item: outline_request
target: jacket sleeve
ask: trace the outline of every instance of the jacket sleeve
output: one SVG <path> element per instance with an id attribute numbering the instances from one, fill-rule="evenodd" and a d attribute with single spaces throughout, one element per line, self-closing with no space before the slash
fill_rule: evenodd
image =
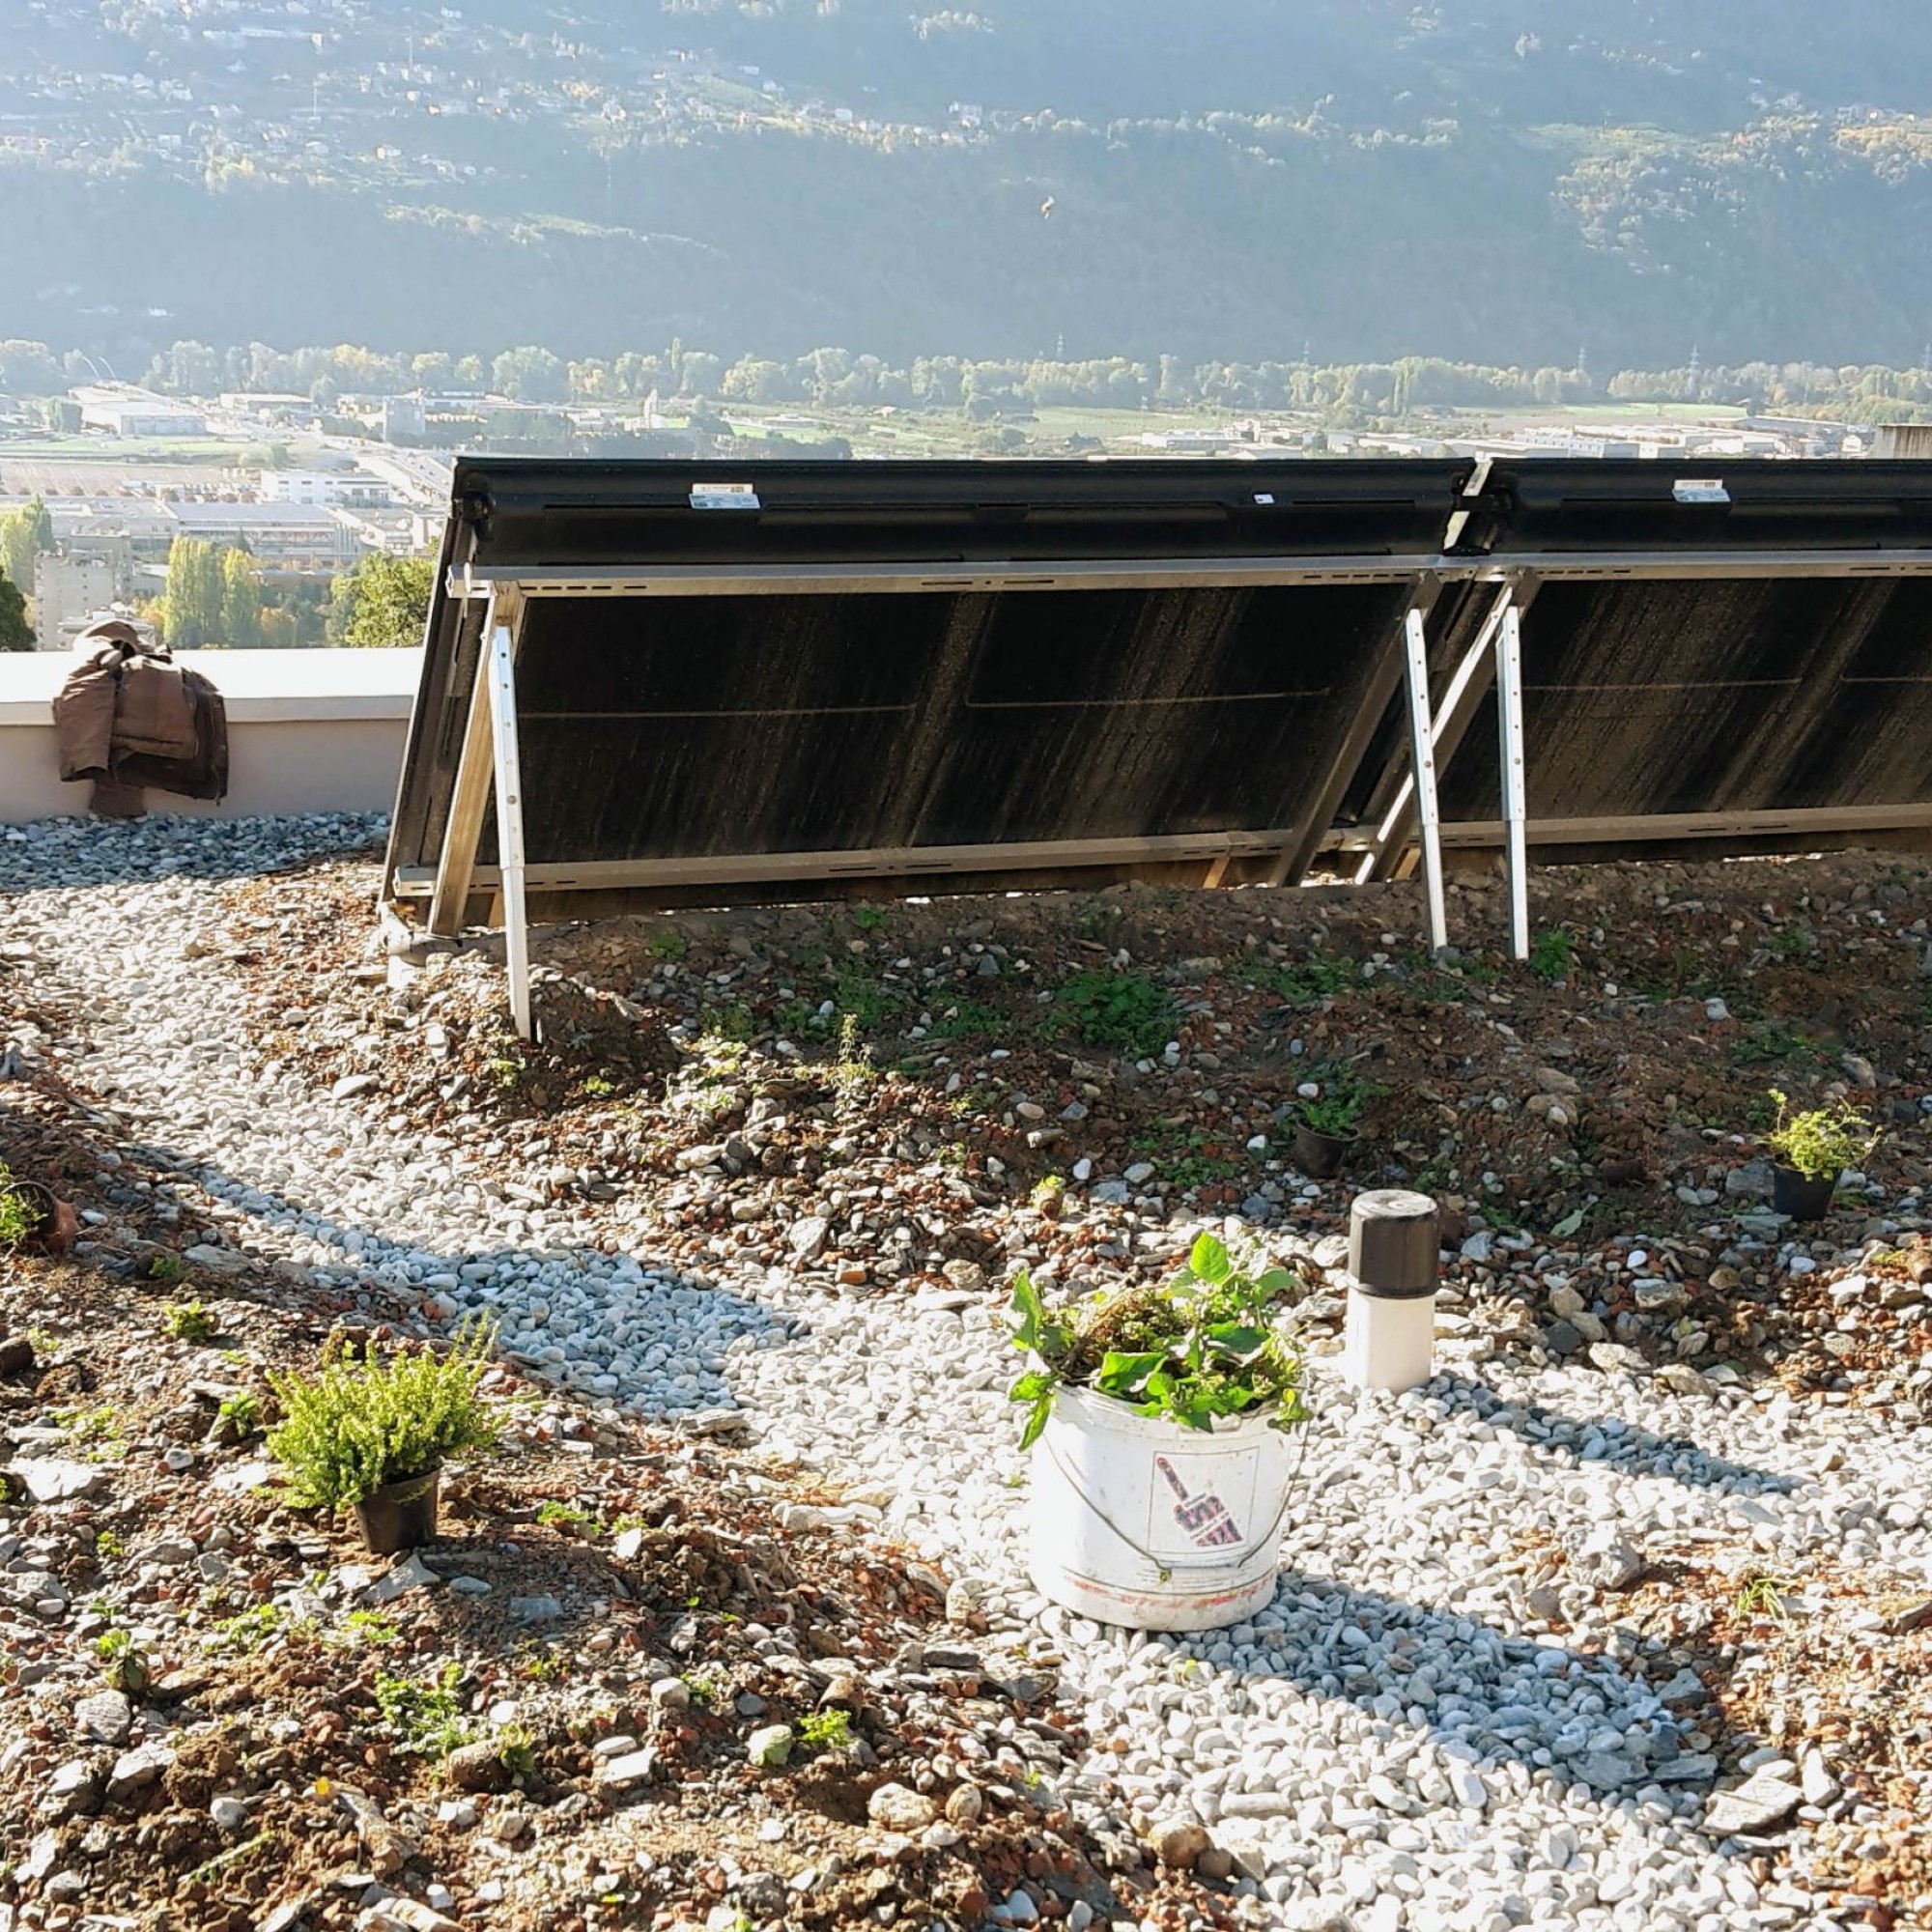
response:
<path id="1" fill-rule="evenodd" d="M 110 651 L 96 655 L 74 668 L 52 703 L 62 780 L 69 781 L 107 778 L 110 768 L 120 654 Z"/>

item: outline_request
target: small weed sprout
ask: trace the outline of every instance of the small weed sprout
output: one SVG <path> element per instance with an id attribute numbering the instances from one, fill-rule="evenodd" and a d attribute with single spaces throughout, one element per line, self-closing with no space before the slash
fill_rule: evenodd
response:
<path id="1" fill-rule="evenodd" d="M 683 1678 L 693 1705 L 701 1710 L 711 1710 L 718 1703 L 723 1691 L 723 1685 L 716 1678 L 700 1673 L 688 1673 Z"/>
<path id="2" fill-rule="evenodd" d="M 1037 1183 L 1031 1193 L 1031 1204 L 1037 1210 L 1050 1213 L 1057 1210 L 1064 1199 L 1066 1183 L 1063 1176 L 1049 1175 Z"/>
<path id="3" fill-rule="evenodd" d="M 104 1633 L 95 1640 L 95 1649 L 101 1661 L 101 1674 L 109 1688 L 135 1696 L 147 1689 L 153 1672 L 148 1657 L 134 1642 L 129 1633 L 115 1628 Z"/>
<path id="4" fill-rule="evenodd" d="M 1847 1168 L 1859 1166 L 1877 1148 L 1882 1132 L 1867 1117 L 1841 1101 L 1829 1107 L 1793 1113 L 1786 1094 L 1770 1089 L 1770 1097 L 1778 1107 L 1776 1122 L 1765 1140 L 1774 1156 L 1810 1181 L 1833 1178 Z"/>
<path id="5" fill-rule="evenodd" d="M 689 941 L 681 929 L 673 925 L 667 926 L 652 936 L 647 947 L 650 956 L 658 960 L 677 962 L 683 959 L 689 952 Z"/>
<path id="6" fill-rule="evenodd" d="M 886 909 L 879 906 L 863 904 L 854 908 L 852 916 L 855 928 L 864 933 L 871 933 L 881 930 L 888 923 L 889 915 Z"/>
<path id="7" fill-rule="evenodd" d="M 541 1504 L 537 1512 L 537 1521 L 544 1526 L 568 1532 L 582 1528 L 594 1530 L 601 1527 L 600 1519 L 592 1512 L 573 1503 L 555 1500 L 549 1500 Z"/>
<path id="8" fill-rule="evenodd" d="M 104 1403 L 91 1409 L 78 1407 L 53 1411 L 54 1424 L 78 1443 L 105 1443 L 118 1439 L 121 1434 L 119 1418 L 112 1403 Z"/>
<path id="9" fill-rule="evenodd" d="M 600 1072 L 586 1076 L 582 1083 L 582 1092 L 587 1098 L 602 1099 L 614 1096 L 619 1091 L 617 1083 L 606 1074 Z"/>
<path id="10" fill-rule="evenodd" d="M 205 1641 L 212 1648 L 222 1649 L 245 1655 L 258 1651 L 282 1630 L 286 1613 L 273 1603 L 264 1603 L 217 1624 Z"/>
<path id="11" fill-rule="evenodd" d="M 800 1720 L 796 1730 L 800 1739 L 808 1748 L 815 1750 L 838 1750 L 846 1748 L 853 1740 L 849 1714 L 842 1709 L 830 1708 L 807 1716 Z"/>
<path id="12" fill-rule="evenodd" d="M 147 1270 L 147 1278 L 155 1282 L 177 1283 L 184 1279 L 186 1271 L 185 1263 L 179 1256 L 171 1252 L 163 1251 L 156 1254 L 150 1259 Z"/>
<path id="13" fill-rule="evenodd" d="M 390 1618 L 372 1610 L 358 1609 L 348 1612 L 346 1624 L 351 1636 L 360 1643 L 375 1647 L 382 1647 L 400 1641 L 401 1628 Z"/>
<path id="14" fill-rule="evenodd" d="M 169 1302 L 162 1311 L 162 1324 L 169 1337 L 175 1340 L 199 1345 L 211 1341 L 218 1332 L 218 1321 L 198 1299 L 179 1303 Z"/>
<path id="15" fill-rule="evenodd" d="M 1071 1032 L 1091 1046 L 1119 1048 L 1138 1059 L 1158 1055 L 1179 1025 L 1179 1013 L 1167 991 L 1142 974 L 1106 969 L 1091 969 L 1074 974 L 1060 986 L 1047 1026 L 1048 1033 Z"/>
<path id="16" fill-rule="evenodd" d="M 509 1723 L 497 1733 L 495 1741 L 497 1756 L 499 1763 L 512 1777 L 529 1779 L 536 1772 L 535 1741 L 532 1734 L 521 1724 Z"/>
<path id="17" fill-rule="evenodd" d="M 220 1403 L 217 1412 L 218 1420 L 237 1440 L 244 1440 L 260 1428 L 262 1407 L 261 1398 L 250 1392 L 242 1391 L 226 1398 Z"/>
<path id="18" fill-rule="evenodd" d="M 383 1719 L 405 1753 L 446 1759 L 451 1752 L 471 1740 L 462 1718 L 458 1692 L 463 1667 L 453 1661 L 445 1663 L 436 1677 L 418 1680 L 377 1672 L 372 1689 Z"/>
<path id="19" fill-rule="evenodd" d="M 1783 1623 L 1789 1619 L 1782 1600 L 1787 1587 L 1781 1579 L 1765 1573 L 1755 1573 L 1745 1579 L 1734 1602 L 1734 1613 L 1740 1621 L 1766 1619 Z"/>
<path id="20" fill-rule="evenodd" d="M 833 1068 L 833 1079 L 838 1109 L 845 1114 L 855 1113 L 862 1103 L 867 1087 L 874 1076 L 869 1048 L 860 1043 L 858 1017 L 850 1011 L 840 1015 L 838 1057 Z"/>

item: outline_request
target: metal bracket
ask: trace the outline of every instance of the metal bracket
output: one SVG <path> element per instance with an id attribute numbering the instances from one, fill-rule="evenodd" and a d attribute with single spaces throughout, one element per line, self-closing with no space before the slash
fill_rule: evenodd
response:
<path id="1" fill-rule="evenodd" d="M 1439 955 L 1448 946 L 1446 908 L 1437 801 L 1433 721 L 1430 702 L 1426 619 L 1422 611 L 1412 608 L 1406 617 L 1406 681 L 1409 711 L 1412 774 L 1418 813 L 1429 913 L 1432 950 Z"/>
<path id="2" fill-rule="evenodd" d="M 1511 905 L 1512 952 L 1517 960 L 1528 960 L 1530 948 L 1527 886 L 1527 810 L 1521 679 L 1521 614 L 1513 604 L 1505 611 L 1496 643 L 1495 677 L 1499 714 L 1502 806 L 1506 834 L 1506 858 Z"/>

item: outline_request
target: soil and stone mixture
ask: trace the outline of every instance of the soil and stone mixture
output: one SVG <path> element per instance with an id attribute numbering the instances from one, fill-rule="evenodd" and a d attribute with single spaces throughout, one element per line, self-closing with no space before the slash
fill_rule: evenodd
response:
<path id="1" fill-rule="evenodd" d="M 1541 873 L 1533 962 L 1507 960 L 1493 884 L 1452 893 L 1459 955 L 1428 957 L 1414 887 L 1210 895 L 1159 891 L 630 918 L 539 935 L 541 1043 L 514 1039 L 492 949 L 389 951 L 372 924 L 373 863 L 329 855 L 363 827 L 38 830 L 0 854 L 0 1157 L 81 1210 L 73 1252 L 0 1256 L 4 1293 L 0 1922 L 25 1926 L 1102 1924 L 1411 1928 L 1932 1924 L 1932 1542 L 1923 1513 L 1932 1383 L 1932 951 L 1925 861 L 1876 856 Z M 1198 1640 L 1128 1640 L 1044 1606 L 1014 1571 L 1025 1469 L 1011 1451 L 998 1315 L 1013 1266 L 1069 1292 L 1160 1277 L 1202 1226 L 1263 1246 L 1300 1276 L 1295 1329 L 1321 1374 L 1284 1594 L 1253 1626 Z M 427 1347 L 472 1312 L 498 1324 L 504 1451 L 448 1473 L 440 1539 L 394 1569 L 360 1554 L 352 1526 L 288 1508 L 261 1439 L 276 1416 L 267 1371 L 312 1366 L 331 1335 Z M 1349 1197 L 1371 1185 L 1419 1186 L 1442 1204 L 1441 1379 L 1409 1398 L 1358 1398 L 1334 1382 Z M 1769 1211 L 1771 1089 L 1804 1106 L 1847 1098 L 1885 1129 L 1823 1224 L 1799 1228 Z M 1336 1181 L 1293 1166 L 1293 1108 L 1323 1094 L 1361 1099 L 1361 1142 Z"/>

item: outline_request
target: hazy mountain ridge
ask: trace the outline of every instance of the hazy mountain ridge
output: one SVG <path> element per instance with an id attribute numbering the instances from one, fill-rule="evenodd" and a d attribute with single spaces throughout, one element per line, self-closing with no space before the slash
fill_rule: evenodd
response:
<path id="1" fill-rule="evenodd" d="M 497 0 L 462 15 L 315 0 L 298 15 L 242 0 L 164 10 L 141 0 L 38 0 L 0 86 L 0 139 L 17 273 L 0 287 L 0 332 L 125 351 L 180 336 L 494 350 L 519 340 L 604 355 L 679 332 L 731 356 L 841 343 L 889 355 L 1046 353 L 1370 358 L 1418 352 L 1496 361 L 1661 363 L 1766 355 L 1913 362 L 1932 328 L 1932 265 L 1912 242 L 1932 218 L 1932 125 L 1881 104 L 1928 91 L 1932 27 L 1889 0 L 1843 0 L 1825 46 L 1807 0 L 1686 0 L 1667 14 L 1619 0 L 1503 0 L 1418 9 L 1378 0 L 1229 0 L 1210 10 L 1146 0 L 920 9 L 881 0 L 764 0 L 757 10 L 695 0 L 656 13 L 588 2 L 542 17 Z"/>

